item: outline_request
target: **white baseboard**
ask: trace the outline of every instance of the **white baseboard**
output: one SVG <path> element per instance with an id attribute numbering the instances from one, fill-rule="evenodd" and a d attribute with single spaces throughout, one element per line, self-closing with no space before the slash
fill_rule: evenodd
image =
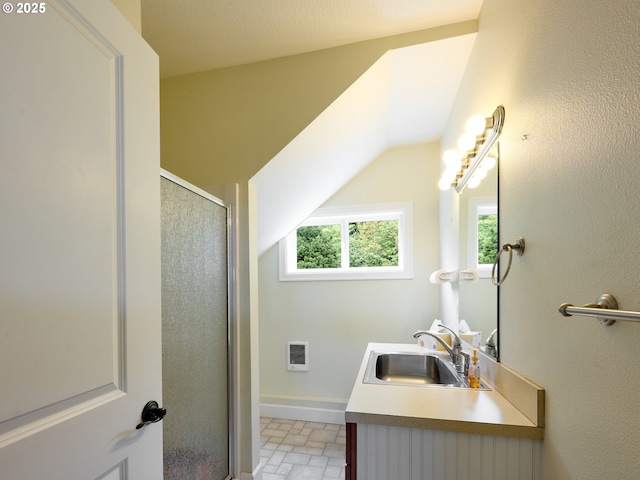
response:
<path id="1" fill-rule="evenodd" d="M 264 466 L 262 462 L 260 462 L 258 466 L 256 468 L 252 473 L 241 473 L 239 478 L 238 476 L 238 480 L 262 480 L 262 470 Z"/>
<path id="2" fill-rule="evenodd" d="M 260 403 L 260 417 L 280 418 L 292 420 L 297 420 L 322 423 L 345 424 L 345 409 L 332 409 L 276 404 L 270 404 Z"/>

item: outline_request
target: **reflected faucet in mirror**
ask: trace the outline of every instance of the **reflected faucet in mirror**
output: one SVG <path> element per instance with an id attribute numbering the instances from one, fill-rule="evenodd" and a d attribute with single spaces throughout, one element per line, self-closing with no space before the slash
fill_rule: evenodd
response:
<path id="1" fill-rule="evenodd" d="M 493 358 L 497 358 L 498 346 L 498 339 L 497 335 L 498 329 L 496 329 L 491 332 L 485 343 L 485 353 Z"/>

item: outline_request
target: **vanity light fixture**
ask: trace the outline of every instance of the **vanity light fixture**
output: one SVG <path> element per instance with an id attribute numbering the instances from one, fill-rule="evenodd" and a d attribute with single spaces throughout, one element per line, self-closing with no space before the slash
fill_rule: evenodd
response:
<path id="1" fill-rule="evenodd" d="M 466 123 L 465 127 L 466 131 L 458 140 L 458 150 L 448 150 L 443 153 L 443 158 L 446 168 L 438 184 L 442 191 L 452 187 L 460 194 L 466 185 L 474 189 L 486 175 L 488 170 L 495 166 L 497 158 L 497 141 L 504 123 L 505 111 L 504 106 L 498 106 L 491 117 L 486 118 L 479 115 L 472 116 Z"/>

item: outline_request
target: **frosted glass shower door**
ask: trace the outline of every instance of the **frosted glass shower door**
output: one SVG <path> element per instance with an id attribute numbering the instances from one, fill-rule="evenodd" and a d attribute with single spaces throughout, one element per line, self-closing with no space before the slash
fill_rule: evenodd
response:
<path id="1" fill-rule="evenodd" d="M 227 220 L 228 210 L 213 198 L 174 177 L 161 178 L 162 262 L 162 314 L 163 406 L 168 410 L 163 424 L 164 441 L 164 480 L 222 480 L 230 478 L 229 443 L 228 290 L 227 238 Z"/>

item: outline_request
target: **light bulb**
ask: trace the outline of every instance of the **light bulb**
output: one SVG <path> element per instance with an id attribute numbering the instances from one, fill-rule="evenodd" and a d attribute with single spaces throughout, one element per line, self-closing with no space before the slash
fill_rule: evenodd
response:
<path id="1" fill-rule="evenodd" d="M 474 174 L 469 180 L 467 184 L 468 187 L 472 189 L 477 187 L 480 183 L 480 179 L 478 179 Z"/>
<path id="2" fill-rule="evenodd" d="M 456 170 L 450 169 L 446 169 L 442 174 L 442 179 L 447 181 L 451 184 L 455 179 L 457 175 L 458 171 Z"/>
<path id="3" fill-rule="evenodd" d="M 474 173 L 473 176 L 473 177 L 477 178 L 479 182 L 487 176 L 487 170 L 486 170 L 482 168 L 477 168 Z"/>
<path id="4" fill-rule="evenodd" d="M 443 153 L 443 160 L 448 170 L 454 170 L 456 171 L 460 169 L 461 165 L 461 159 L 459 154 L 457 150 L 448 150 Z"/>
<path id="5" fill-rule="evenodd" d="M 481 165 L 481 168 L 487 171 L 492 169 L 496 164 L 497 162 L 496 158 L 492 156 L 486 156 Z"/>
<path id="6" fill-rule="evenodd" d="M 466 133 L 459 137 L 457 144 L 461 150 L 471 150 L 475 148 L 476 142 L 476 136 Z"/>
<path id="7" fill-rule="evenodd" d="M 451 186 L 451 184 L 452 182 L 443 178 L 438 182 L 438 186 L 440 190 L 444 191 L 448 190 Z"/>
<path id="8" fill-rule="evenodd" d="M 486 127 L 486 119 L 481 115 L 474 115 L 468 119 L 465 125 L 466 132 L 472 135 L 477 136 L 482 135 Z"/>

